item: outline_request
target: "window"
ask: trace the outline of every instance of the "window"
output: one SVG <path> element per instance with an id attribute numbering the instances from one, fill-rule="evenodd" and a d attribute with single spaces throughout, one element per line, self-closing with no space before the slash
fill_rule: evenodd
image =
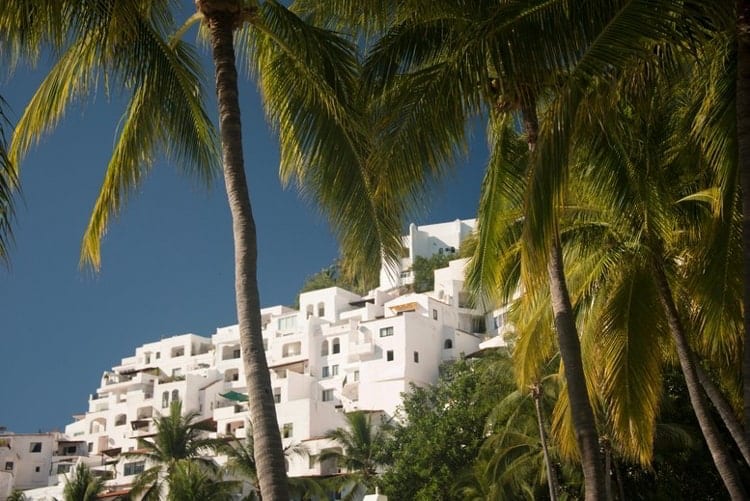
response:
<path id="1" fill-rule="evenodd" d="M 145 461 L 137 461 L 139 462 L 126 463 L 124 466 L 124 476 L 128 476 L 137 475 L 143 472 L 145 465 Z"/>
<path id="2" fill-rule="evenodd" d="M 176 389 L 172 391 L 171 397 L 173 402 L 179 400 L 179 391 Z"/>
<path id="3" fill-rule="evenodd" d="M 31 442 L 29 448 L 29 452 L 32 453 L 41 453 L 42 451 L 42 443 L 40 442 Z"/>
<path id="4" fill-rule="evenodd" d="M 263 345 L 264 351 L 267 351 L 268 349 L 268 338 L 263 338 Z"/>
<path id="5" fill-rule="evenodd" d="M 282 437 L 285 438 L 289 438 L 293 436 L 293 423 L 284 423 L 282 429 Z"/>
<path id="6" fill-rule="evenodd" d="M 72 465 L 71 463 L 61 463 L 57 465 L 56 473 L 59 474 L 66 474 L 70 472 Z"/>
<path id="7" fill-rule="evenodd" d="M 322 375 L 321 373 L 322 378 L 326 378 L 330 377 L 330 370 L 329 366 L 325 366 L 323 367 L 322 368 Z"/>
<path id="8" fill-rule="evenodd" d="M 301 341 L 289 343 L 282 345 L 282 357 L 300 356 L 301 352 Z"/>
<path id="9" fill-rule="evenodd" d="M 36 466 L 35 468 L 35 472 L 38 473 L 41 471 L 40 466 Z"/>
<path id="10" fill-rule="evenodd" d="M 386 360 L 389 361 L 393 361 L 394 359 L 394 351 L 392 350 L 388 350 L 386 353 Z"/>
<path id="11" fill-rule="evenodd" d="M 274 402 L 277 404 L 281 402 L 281 388 L 280 388 L 276 387 L 278 388 L 273 388 L 273 394 Z"/>
<path id="12" fill-rule="evenodd" d="M 338 376 L 339 372 L 339 365 L 332 365 L 331 368 L 331 376 L 333 377 Z"/>
<path id="13" fill-rule="evenodd" d="M 340 343 L 339 338 L 334 338 L 332 342 L 332 354 L 336 354 L 340 353 Z"/>
<path id="14" fill-rule="evenodd" d="M 452 340 L 448 339 L 447 338 L 444 342 L 444 349 L 451 349 L 453 348 L 453 344 Z"/>
<path id="15" fill-rule="evenodd" d="M 293 330 L 296 325 L 296 316 L 289 316 L 287 317 L 279 318 L 277 322 L 278 330 L 282 331 L 286 331 Z"/>
<path id="16" fill-rule="evenodd" d="M 12 471 L 14 467 L 14 463 L 11 461 L 6 461 L 5 464 L 5 471 Z"/>
<path id="17" fill-rule="evenodd" d="M 156 352 L 155 357 L 156 359 L 160 359 L 160 352 Z"/>
<path id="18" fill-rule="evenodd" d="M 437 320 L 438 318 L 438 313 L 437 309 L 434 309 L 433 308 L 432 313 L 433 320 Z"/>
<path id="19" fill-rule="evenodd" d="M 324 340 L 321 345 L 321 353 L 320 351 L 321 356 L 327 356 L 329 353 L 328 341 L 326 340 Z"/>
<path id="20" fill-rule="evenodd" d="M 232 358 L 235 359 L 239 359 L 241 356 L 241 350 L 239 349 L 234 349 L 232 354 Z"/>
<path id="21" fill-rule="evenodd" d="M 326 389 L 322 391 L 322 401 L 324 402 L 328 402 L 333 401 L 333 389 Z"/>
<path id="22" fill-rule="evenodd" d="M 164 391 L 162 395 L 162 400 L 161 407 L 163 408 L 167 408 L 169 405 L 169 393 L 168 391 Z"/>
<path id="23" fill-rule="evenodd" d="M 125 414 L 121 414 L 116 416 L 115 421 L 115 426 L 121 426 L 126 424 L 126 422 L 127 418 Z"/>
<path id="24" fill-rule="evenodd" d="M 89 453 L 93 452 L 93 442 L 88 442 L 87 445 L 87 450 Z"/>
<path id="25" fill-rule="evenodd" d="M 355 370 L 353 374 L 353 380 L 354 382 L 358 382 L 360 377 L 360 372 L 359 370 Z"/>
<path id="26" fill-rule="evenodd" d="M 309 318 L 313 317 L 313 305 L 307 305 L 306 310 L 306 319 L 311 319 Z"/>
<path id="27" fill-rule="evenodd" d="M 393 336 L 394 332 L 394 328 L 392 327 L 384 327 L 379 330 L 379 333 L 380 337 L 386 337 Z"/>
<path id="28" fill-rule="evenodd" d="M 321 303 L 318 304 L 318 317 L 324 317 L 325 315 L 325 304 L 321 302 Z"/>
<path id="29" fill-rule="evenodd" d="M 416 350 L 415 352 L 414 350 L 413 357 L 415 363 L 419 363 L 419 354 Z"/>

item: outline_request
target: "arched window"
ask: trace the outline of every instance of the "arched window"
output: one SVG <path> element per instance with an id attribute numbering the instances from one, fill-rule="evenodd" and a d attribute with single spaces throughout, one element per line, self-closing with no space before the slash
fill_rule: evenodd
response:
<path id="1" fill-rule="evenodd" d="M 321 303 L 318 303 L 318 317 L 324 317 L 325 315 L 325 305 L 323 302 L 319 302 Z"/>
<path id="2" fill-rule="evenodd" d="M 324 339 L 321 345 L 321 356 L 326 356 L 329 354 L 329 350 L 328 341 Z"/>
<path id="3" fill-rule="evenodd" d="M 179 392 L 176 388 L 175 390 L 173 390 L 171 395 L 172 399 L 173 402 L 179 400 Z"/>
<path id="4" fill-rule="evenodd" d="M 332 354 L 336 354 L 340 353 L 340 343 L 339 338 L 334 338 L 332 342 Z"/>
<path id="5" fill-rule="evenodd" d="M 89 433 L 93 434 L 96 433 L 100 433 L 106 431 L 106 422 L 105 418 L 101 417 L 102 418 L 97 418 L 93 420 L 90 424 L 90 429 Z"/>
<path id="6" fill-rule="evenodd" d="M 162 395 L 162 400 L 161 407 L 163 408 L 167 408 L 169 405 L 169 393 L 168 391 L 164 391 Z"/>
<path id="7" fill-rule="evenodd" d="M 452 340 L 448 339 L 447 338 L 444 342 L 444 349 L 451 349 L 453 348 L 453 344 Z"/>

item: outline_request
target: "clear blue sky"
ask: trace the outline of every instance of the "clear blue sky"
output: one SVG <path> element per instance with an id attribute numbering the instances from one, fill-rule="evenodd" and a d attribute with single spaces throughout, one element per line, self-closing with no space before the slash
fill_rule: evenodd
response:
<path id="1" fill-rule="evenodd" d="M 86 411 L 88 395 L 96 390 L 102 372 L 134 353 L 136 346 L 168 336 L 189 332 L 210 337 L 216 327 L 235 323 L 231 224 L 221 179 L 209 190 L 178 173 L 174 166 L 158 163 L 138 193 L 134 195 L 103 241 L 103 268 L 98 274 L 78 269 L 79 244 L 109 157 L 122 107 L 118 99 L 108 100 L 101 92 L 94 102 L 72 108 L 63 123 L 27 156 L 22 166 L 22 196 L 18 201 L 10 268 L 0 268 L 0 425 L 18 433 L 64 428 L 74 414 Z M 282 190 L 277 177 L 278 147 L 264 119 L 254 84 L 244 80 L 241 90 L 246 166 L 258 230 L 260 290 L 262 305 L 291 304 L 305 277 L 332 263 L 338 248 L 323 217 L 292 190 Z M 486 154 L 480 128 L 470 159 L 424 201 L 425 210 L 414 222 L 423 224 L 474 217 Z M 8 81 L 0 82 L 0 91 L 12 108 L 11 116 L 17 119 L 43 74 L 43 67 L 36 71 L 19 71 Z"/>

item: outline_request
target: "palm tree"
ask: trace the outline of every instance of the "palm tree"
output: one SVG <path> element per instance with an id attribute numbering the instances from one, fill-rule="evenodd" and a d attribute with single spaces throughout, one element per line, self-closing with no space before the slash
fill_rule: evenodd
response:
<path id="1" fill-rule="evenodd" d="M 23 491 L 16 489 L 14 489 L 10 494 L 7 499 L 7 501 L 28 501 L 28 498 Z"/>
<path id="2" fill-rule="evenodd" d="M 400 253 L 400 211 L 404 206 L 393 199 L 387 186 L 398 186 L 399 176 L 386 177 L 380 164 L 365 161 L 368 139 L 366 128 L 357 121 L 356 76 L 358 69 L 354 44 L 331 32 L 309 26 L 276 0 L 197 0 L 194 19 L 203 19 L 215 66 L 224 179 L 232 215 L 235 246 L 237 312 L 257 457 L 258 473 L 264 498 L 271 500 L 288 499 L 283 455 L 261 335 L 260 306 L 256 268 L 257 255 L 256 234 L 245 176 L 234 44 L 236 38 L 247 58 L 247 65 L 259 82 L 268 115 L 279 133 L 281 145 L 281 173 L 285 182 L 295 181 L 317 200 L 330 217 L 345 255 L 376 270 L 382 254 L 394 262 Z M 158 150 L 205 179 L 210 178 L 218 161 L 211 125 L 202 106 L 201 73 L 192 49 L 179 38 L 185 33 L 184 27 L 176 31 L 168 2 L 106 0 L 94 3 L 63 3 L 70 28 L 66 33 L 66 48 L 30 103 L 16 128 L 10 156 L 15 162 L 43 134 L 58 122 L 71 100 L 93 93 L 100 78 L 121 86 L 131 98 L 105 179 L 84 239 L 81 261 L 100 267 L 100 241 L 112 216 L 118 213 L 130 191 L 141 182 Z M 22 9 L 14 5 L 10 15 L 19 15 Z"/>
<path id="3" fill-rule="evenodd" d="M 138 439 L 138 451 L 123 454 L 125 458 L 145 459 L 151 466 L 138 475 L 133 484 L 132 492 L 137 495 L 142 494 L 143 499 L 160 499 L 165 485 L 171 490 L 172 478 L 181 462 L 193 462 L 200 466 L 205 475 L 216 473 L 217 467 L 213 460 L 203 455 L 219 447 L 222 442 L 216 439 L 204 438 L 208 428 L 205 422 L 196 420 L 200 415 L 196 412 L 188 412 L 183 415 L 181 402 L 177 400 L 170 403 L 169 414 L 154 418 L 156 433 L 152 439 Z M 183 471 L 177 475 L 183 475 L 182 480 L 187 481 L 188 474 L 195 473 L 200 477 L 195 469 L 188 468 L 182 464 Z"/>
<path id="4" fill-rule="evenodd" d="M 239 482 L 222 480 L 215 471 L 207 469 L 200 464 L 190 460 L 179 460 L 174 465 L 169 482 L 169 492 L 167 497 L 168 501 L 230 501 L 237 498 L 233 497 L 240 487 Z"/>
<path id="5" fill-rule="evenodd" d="M 94 476 L 89 468 L 85 464 L 80 464 L 75 467 L 72 477 L 66 478 L 66 482 L 63 493 L 64 501 L 95 501 L 103 488 L 104 484 L 104 480 L 100 477 Z"/>
<path id="6" fill-rule="evenodd" d="M 9 240 L 11 237 L 11 223 L 13 215 L 13 209 L 12 200 L 13 194 L 17 187 L 18 182 L 16 174 L 7 152 L 6 134 L 5 130 L 9 123 L 3 109 L 8 105 L 0 95 L 0 260 L 4 261 L 8 261 L 8 252 Z"/>
<path id="7" fill-rule="evenodd" d="M 602 364 L 600 381 L 605 389 L 605 405 L 616 425 L 615 430 L 627 429 L 627 422 L 635 423 L 634 446 L 651 441 L 660 391 L 659 378 L 660 352 L 657 333 L 662 330 L 671 336 L 697 418 L 716 465 L 733 499 L 743 499 L 746 495 L 732 458 L 722 443 L 713 419 L 695 367 L 697 361 L 689 342 L 683 314 L 676 305 L 679 264 L 692 252 L 690 248 L 683 248 L 675 237 L 690 231 L 674 229 L 694 221 L 695 215 L 674 202 L 684 196 L 685 185 L 674 180 L 695 178 L 699 168 L 689 142 L 681 152 L 669 126 L 671 106 L 669 94 L 675 88 L 664 85 L 658 78 L 646 78 L 650 96 L 644 99 L 639 90 L 626 85 L 611 115 L 597 123 L 618 124 L 600 128 L 581 149 L 584 170 L 581 174 L 608 216 L 605 240 L 586 241 L 583 252 L 590 252 L 598 243 L 608 254 L 609 262 L 603 267 L 613 280 L 599 276 L 589 283 L 593 307 L 592 318 L 596 318 L 589 331 L 601 334 L 602 361 L 639 357 L 640 363 Z M 616 387 L 624 383 L 633 393 L 625 398 L 618 397 Z M 656 303 L 662 306 L 663 318 L 648 314 Z M 621 347 L 618 337 L 628 339 Z M 631 112 L 623 113 L 619 106 L 623 106 Z M 590 269 L 583 274 L 593 275 Z M 582 201 L 593 201 L 583 196 Z M 632 294 L 638 289 L 638 298 Z"/>
<path id="8" fill-rule="evenodd" d="M 356 411 L 345 414 L 346 426 L 327 431 L 324 437 L 335 442 L 341 446 L 341 450 L 332 449 L 324 451 L 318 456 L 318 461 L 335 460 L 339 467 L 347 471 L 343 476 L 345 483 L 341 489 L 349 489 L 349 498 L 355 499 L 357 495 L 372 489 L 377 485 L 378 470 L 384 464 L 386 443 L 391 427 L 387 424 L 373 426 L 370 413 L 363 411 Z"/>
<path id="9" fill-rule="evenodd" d="M 225 444 L 217 451 L 227 456 L 226 468 L 231 472 L 250 481 L 253 490 L 250 499 L 256 499 L 256 495 L 260 492 L 254 450 L 254 445 L 252 434 L 248 434 L 244 441 L 236 440 Z M 297 496 L 326 496 L 326 490 L 322 484 L 314 479 L 297 477 L 288 477 L 290 495 Z M 284 448 L 284 457 L 295 456 L 307 457 L 309 453 L 303 445 L 290 445 Z"/>

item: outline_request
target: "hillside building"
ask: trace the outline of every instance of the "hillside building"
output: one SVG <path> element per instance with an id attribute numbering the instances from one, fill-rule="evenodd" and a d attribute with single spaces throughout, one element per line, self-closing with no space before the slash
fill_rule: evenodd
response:
<path id="1" fill-rule="evenodd" d="M 498 322 L 501 311 L 486 315 L 467 306 L 463 288 L 465 259 L 452 260 L 446 268 L 435 270 L 435 290 L 424 293 L 410 292 L 409 284 L 414 282 L 410 270 L 414 257 L 443 253 L 456 256 L 462 240 L 474 229 L 474 219 L 419 227 L 411 225 L 403 243 L 408 252 L 396 270 L 382 270 L 380 286 L 363 296 L 335 287 L 299 294 L 299 311 L 281 305 L 262 309 L 263 338 L 283 444 L 303 444 L 312 456 L 337 445 L 321 437 L 329 430 L 344 425 L 344 413 L 356 410 L 369 411 L 383 420 L 397 419 L 402 396 L 412 385 L 423 386 L 437 381 L 441 364 L 478 350 L 483 341 L 501 342 L 504 323 Z M 138 449 L 137 439 L 155 434 L 154 418 L 167 411 L 171 402 L 180 399 L 185 411 L 195 411 L 215 426 L 214 436 L 244 437 L 247 430 L 247 406 L 243 401 L 246 391 L 237 325 L 218 328 L 210 338 L 186 333 L 139 346 L 133 354 L 103 373 L 95 392 L 90 395 L 86 411 L 65 427 L 65 434 L 41 437 L 43 451 L 56 451 L 51 457 L 35 462 L 29 449 L 34 437 L 14 439 L 14 450 L 24 450 L 24 472 L 10 484 L 24 489 L 62 483 L 56 474 L 67 470 L 65 465 L 85 460 L 99 474 L 108 476 L 111 490 L 123 491 L 146 466 L 142 461 L 124 459 L 121 453 Z M 289 476 L 329 475 L 337 473 L 335 463 L 321 464 L 299 456 L 287 459 Z M 44 499 L 46 489 L 27 492 L 34 499 Z M 66 462 L 56 453 L 65 452 L 78 459 Z M 5 457 L 0 445 L 0 467 Z"/>

